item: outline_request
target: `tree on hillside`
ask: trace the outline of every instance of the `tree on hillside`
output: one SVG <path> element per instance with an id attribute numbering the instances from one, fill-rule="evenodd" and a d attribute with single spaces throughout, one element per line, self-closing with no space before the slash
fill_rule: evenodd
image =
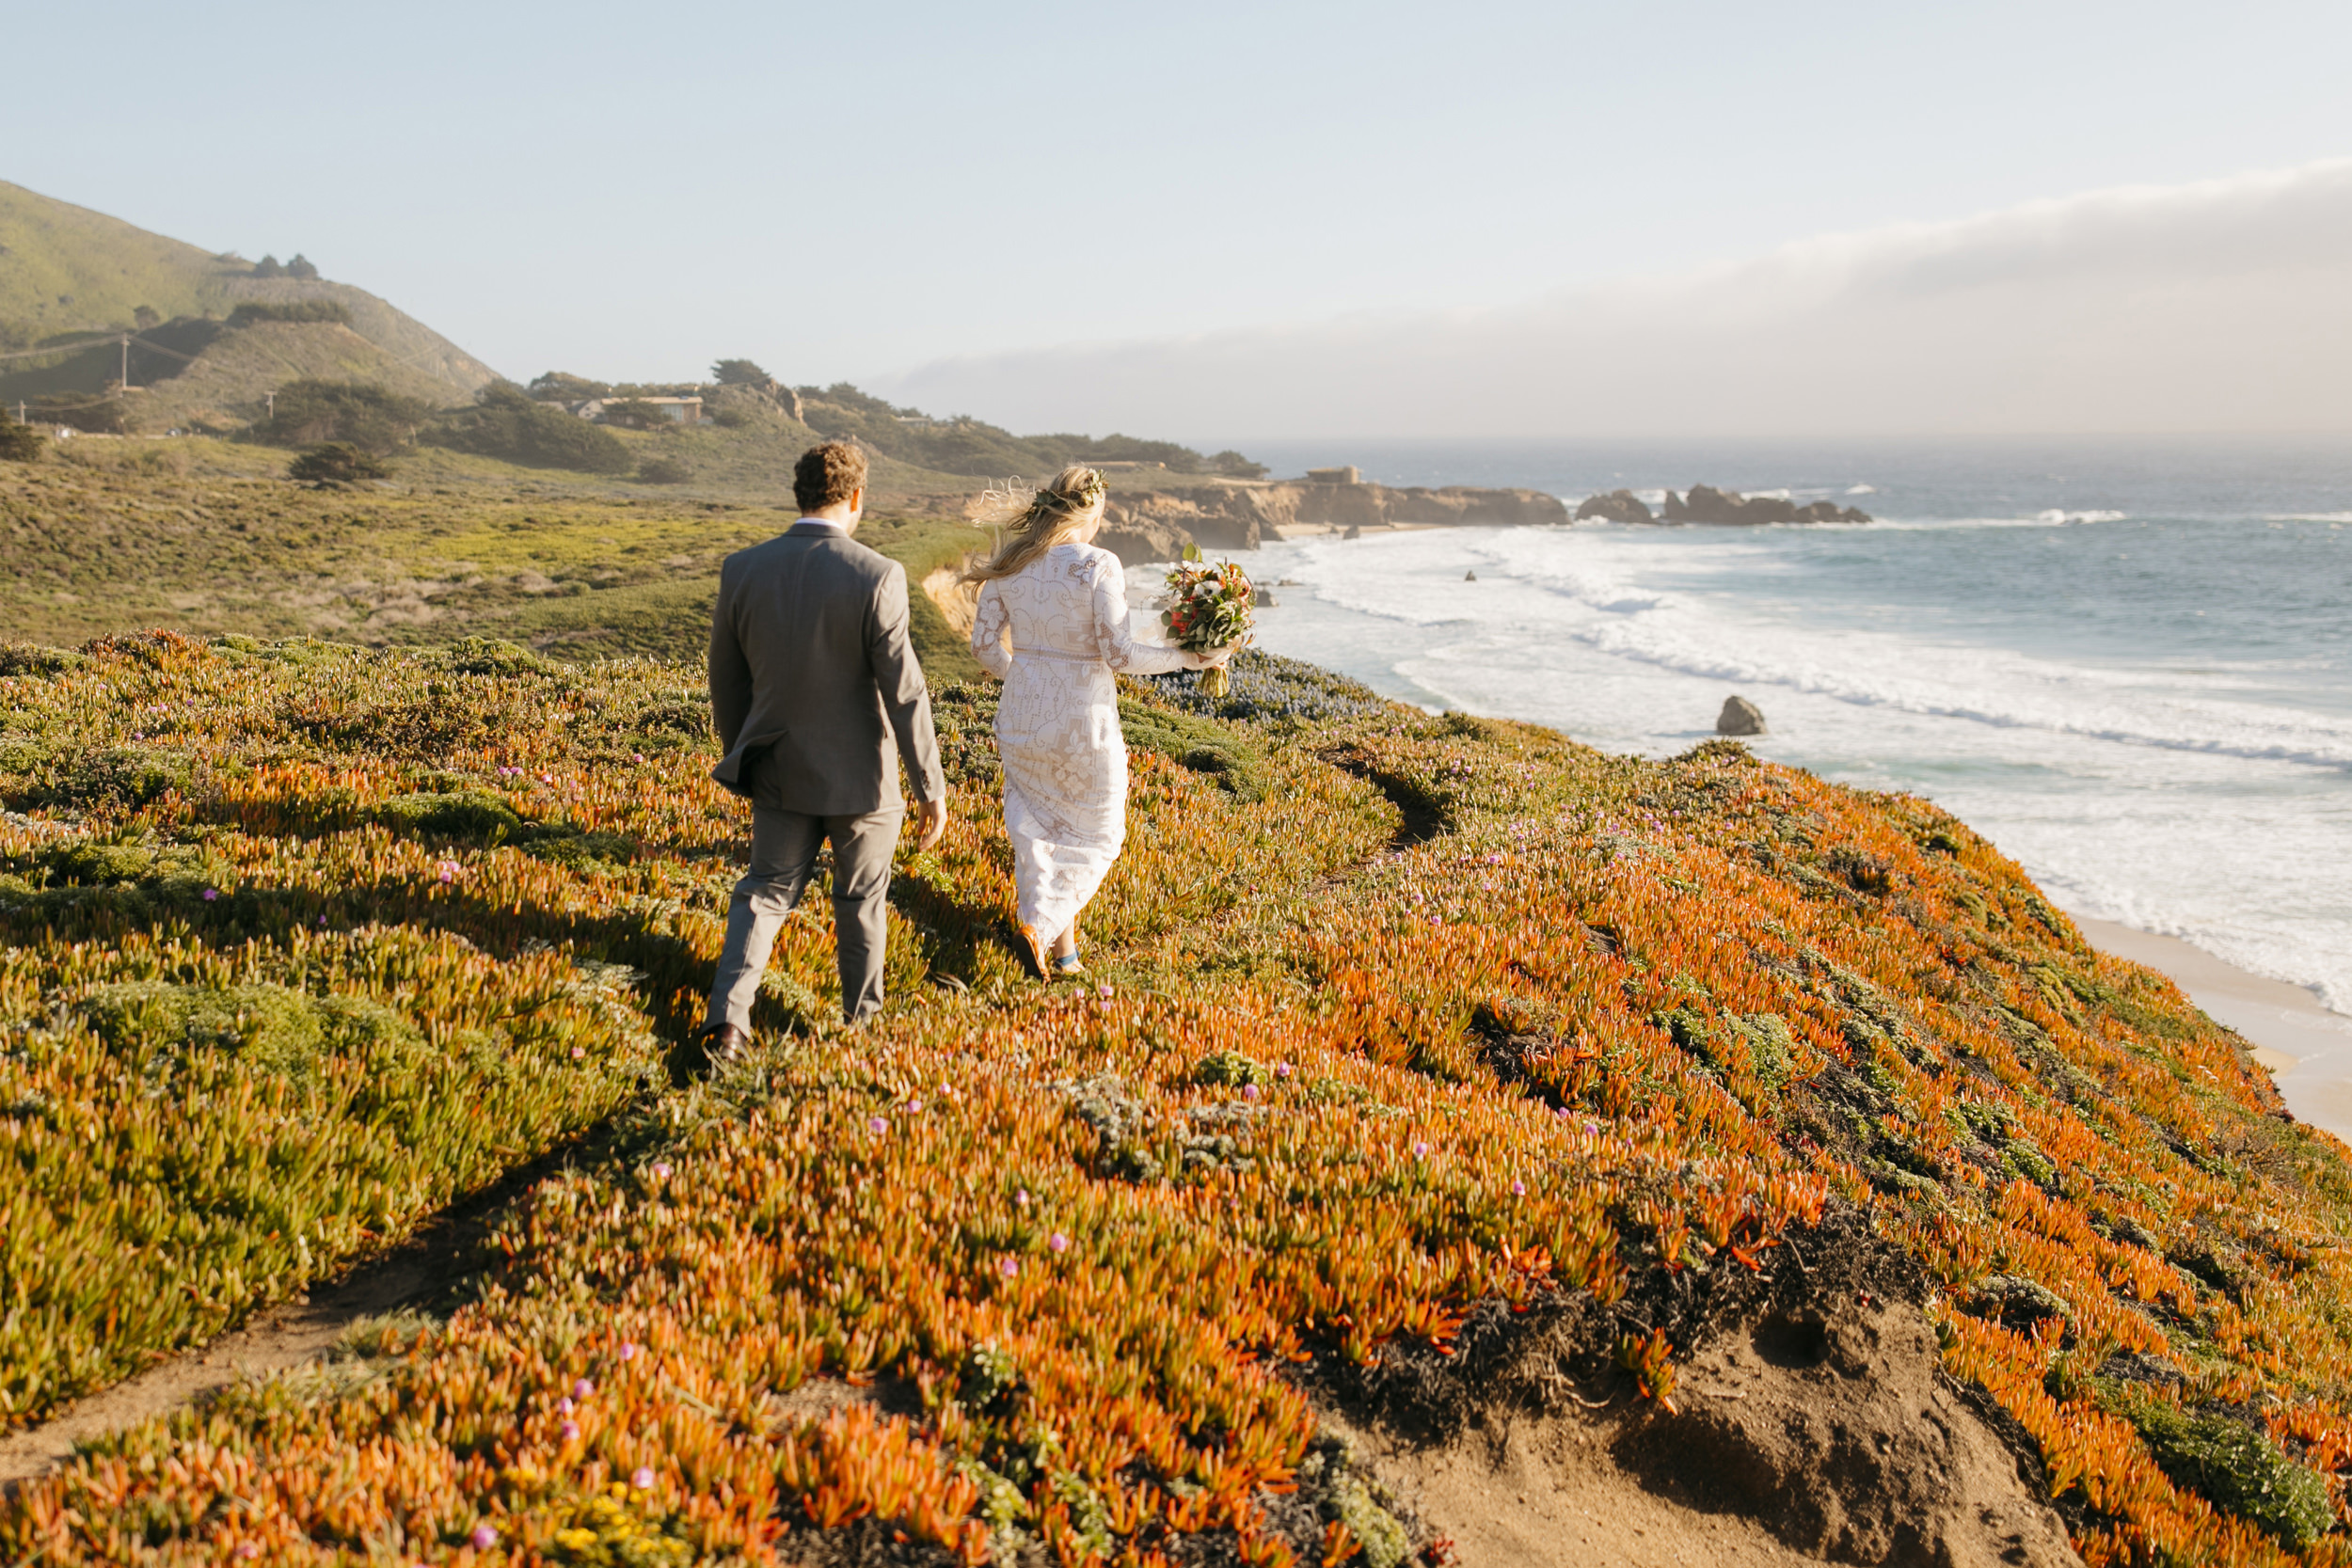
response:
<path id="1" fill-rule="evenodd" d="M 135 326 L 143 331 L 160 325 L 163 319 L 160 313 L 149 305 L 142 304 L 135 308 L 134 314 Z"/>
<path id="2" fill-rule="evenodd" d="M 247 430 L 248 438 L 275 445 L 309 447 L 322 443 L 343 443 L 373 454 L 387 454 L 407 445 L 433 411 L 430 404 L 421 399 L 403 396 L 375 384 L 305 379 L 287 383 L 275 389 L 275 413 Z"/>
<path id="3" fill-rule="evenodd" d="M 316 446 L 297 456 L 289 466 L 288 474 L 291 479 L 323 487 L 387 478 L 391 471 L 378 456 L 348 443 L 331 442 Z"/>
<path id="4" fill-rule="evenodd" d="M 1222 476 L 1248 479 L 1263 478 L 1269 470 L 1266 465 L 1250 460 L 1239 451 L 1229 449 L 1217 452 L 1208 459 L 1211 470 Z"/>
<path id="5" fill-rule="evenodd" d="M 46 446 L 46 440 L 41 432 L 32 425 L 17 423 L 12 414 L 0 414 L 0 460 L 25 463 L 38 460 Z"/>
<path id="6" fill-rule="evenodd" d="M 319 269 L 300 253 L 296 254 L 286 265 L 286 276 L 298 280 L 317 280 L 320 276 Z"/>
<path id="7" fill-rule="evenodd" d="M 419 437 L 424 443 L 529 466 L 605 474 L 627 473 L 633 466 L 630 451 L 617 436 L 548 403 L 535 401 L 515 383 L 496 381 L 476 393 L 476 406 L 442 414 Z"/>
<path id="8" fill-rule="evenodd" d="M 763 386 L 772 384 L 775 379 L 750 358 L 723 358 L 714 363 L 712 370 L 714 379 L 720 386 Z"/>
<path id="9" fill-rule="evenodd" d="M 573 403 L 610 396 L 613 390 L 611 385 L 567 372 L 551 370 L 532 380 L 528 387 L 529 395 L 536 401 Z"/>
<path id="10" fill-rule="evenodd" d="M 284 268 L 272 254 L 265 253 L 264 257 L 253 266 L 252 275 L 257 277 L 272 278 L 283 276 Z"/>

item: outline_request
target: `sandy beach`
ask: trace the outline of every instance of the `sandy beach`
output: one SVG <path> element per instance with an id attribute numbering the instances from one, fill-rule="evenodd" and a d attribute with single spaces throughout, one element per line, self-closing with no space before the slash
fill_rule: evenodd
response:
<path id="1" fill-rule="evenodd" d="M 2115 923 L 2076 915 L 2074 921 L 2090 942 L 2106 952 L 2146 965 L 2174 980 L 2209 1017 L 2245 1037 L 2253 1046 L 2256 1059 L 2271 1071 L 2290 1108 L 2302 1119 L 2352 1141 L 2352 1018 L 2325 1009 L 2308 990 L 2245 972 L 2181 940 L 2147 933 Z"/>

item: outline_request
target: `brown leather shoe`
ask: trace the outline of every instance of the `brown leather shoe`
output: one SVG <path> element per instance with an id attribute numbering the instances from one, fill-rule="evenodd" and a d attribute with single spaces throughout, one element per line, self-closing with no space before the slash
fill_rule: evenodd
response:
<path id="1" fill-rule="evenodd" d="M 731 1024 L 722 1023 L 707 1026 L 695 1036 L 702 1047 L 703 1060 L 707 1070 L 740 1060 L 749 1053 L 753 1040 L 746 1032 Z"/>

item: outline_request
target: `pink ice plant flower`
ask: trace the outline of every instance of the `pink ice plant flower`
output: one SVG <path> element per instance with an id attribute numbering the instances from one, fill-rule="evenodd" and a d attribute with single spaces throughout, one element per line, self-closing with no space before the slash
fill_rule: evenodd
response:
<path id="1" fill-rule="evenodd" d="M 584 1377 L 576 1381 L 571 1389 L 573 1399 L 583 1401 L 593 1396 L 596 1391 L 596 1385 L 590 1380 Z"/>
<path id="2" fill-rule="evenodd" d="M 870 1117 L 868 1123 L 869 1130 L 877 1134 L 887 1132 L 889 1124 L 886 1117 L 877 1115 Z"/>
<path id="3" fill-rule="evenodd" d="M 624 1342 L 619 1348 L 618 1355 L 620 1360 L 627 1362 L 634 1359 L 638 1353 L 638 1346 L 633 1342 Z"/>
<path id="4" fill-rule="evenodd" d="M 1006 1256 L 1000 1259 L 999 1271 L 1002 1275 L 1008 1278 L 1015 1277 L 1019 1272 L 1019 1264 L 1017 1259 L 1009 1256 Z"/>
<path id="5" fill-rule="evenodd" d="M 648 1466 L 640 1466 L 631 1475 L 630 1483 L 637 1490 L 650 1490 L 655 1483 L 656 1476 L 652 1468 Z"/>
<path id="6" fill-rule="evenodd" d="M 567 1443 L 577 1440 L 581 1433 L 578 1421 L 567 1419 L 561 1424 L 559 1434 L 561 1440 Z"/>
<path id="7" fill-rule="evenodd" d="M 1251 1101 L 1258 1100 L 1260 1093 L 1259 1086 L 1254 1083 L 1248 1083 L 1243 1085 L 1241 1092 L 1244 1099 Z"/>
<path id="8" fill-rule="evenodd" d="M 1418 1157 L 1424 1157 L 1431 1152 L 1431 1147 L 1427 1142 L 1416 1140 L 1411 1147 L 1412 1152 Z"/>
<path id="9" fill-rule="evenodd" d="M 469 1539 L 475 1549 L 485 1551 L 496 1545 L 500 1538 L 498 1530 L 487 1523 L 478 1524 L 471 1532 Z"/>
<path id="10" fill-rule="evenodd" d="M 1066 1251 L 1071 1243 L 1066 1234 L 1057 1231 L 1050 1237 L 1047 1244 L 1050 1250 L 1057 1254 Z"/>

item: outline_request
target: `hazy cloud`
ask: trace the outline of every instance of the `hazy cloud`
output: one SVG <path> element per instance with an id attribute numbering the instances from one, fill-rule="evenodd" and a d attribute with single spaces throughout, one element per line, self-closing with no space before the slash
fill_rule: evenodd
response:
<path id="1" fill-rule="evenodd" d="M 1350 319 L 1166 341 L 1065 346 L 933 363 L 881 382 L 893 396 L 939 411 L 969 409 L 1018 428 L 1289 435 L 1809 435 L 2019 432 L 2306 431 L 2352 424 L 2352 157 L 2188 185 L 2104 190 L 1949 222 L 1821 237 L 1676 278 L 1633 278 L 1494 311 Z"/>

